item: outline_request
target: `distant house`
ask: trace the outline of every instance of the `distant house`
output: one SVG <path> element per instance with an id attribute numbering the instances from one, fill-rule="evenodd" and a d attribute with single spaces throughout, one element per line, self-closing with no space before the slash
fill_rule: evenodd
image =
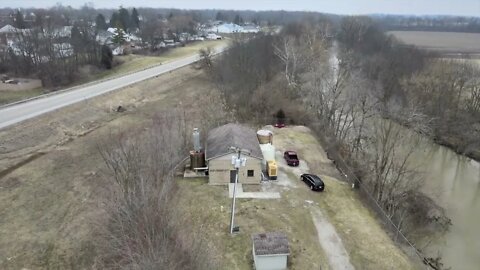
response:
<path id="1" fill-rule="evenodd" d="M 4 44 L 5 45 L 12 41 L 15 37 L 15 35 L 17 32 L 17 28 L 16 28 L 13 26 L 8 24 L 1 28 L 0 29 L 0 44 Z"/>
<path id="2" fill-rule="evenodd" d="M 99 44 L 104 45 L 108 45 L 113 44 L 113 33 L 112 33 L 108 31 L 99 31 L 96 37 L 96 40 Z"/>
<path id="3" fill-rule="evenodd" d="M 51 32 L 45 34 L 48 34 L 56 38 L 67 38 L 71 37 L 71 33 L 73 28 L 73 26 L 61 26 L 63 27 L 58 27 L 53 29 Z"/>
<path id="4" fill-rule="evenodd" d="M 208 29 L 209 32 L 220 33 L 236 33 L 241 32 L 243 31 L 243 27 L 233 23 L 222 23 L 224 24 L 215 25 Z"/>
<path id="5" fill-rule="evenodd" d="M 285 234 L 280 232 L 266 232 L 268 233 L 263 233 L 252 235 L 253 247 L 253 254 L 255 269 L 258 270 L 283 270 L 287 269 L 287 260 L 290 253 L 289 247 L 288 240 Z"/>
<path id="6" fill-rule="evenodd" d="M 72 45 L 69 43 L 54 43 L 53 45 L 53 49 L 56 55 L 56 57 L 63 58 L 73 56 L 74 52 Z"/>
<path id="7" fill-rule="evenodd" d="M 126 42 L 130 42 L 134 43 L 142 41 L 141 40 L 141 38 L 133 34 L 129 33 L 123 32 L 124 39 Z M 113 35 L 116 35 L 117 31 L 117 28 L 109 28 L 108 27 L 107 32 Z"/>
<path id="8" fill-rule="evenodd" d="M 257 33 L 261 30 L 260 29 L 258 26 L 254 25 L 246 25 L 244 26 L 243 27 L 242 32 L 245 33 Z"/>
<path id="9" fill-rule="evenodd" d="M 210 33 L 206 35 L 206 38 L 210 40 L 221 40 L 222 38 L 222 37 L 214 33 Z"/>
<path id="10" fill-rule="evenodd" d="M 208 168 L 209 180 L 209 184 L 216 185 L 226 184 L 235 182 L 236 172 L 232 162 L 232 157 L 238 154 L 230 147 L 236 147 L 248 150 L 251 154 L 241 154 L 241 158 L 247 158 L 246 166 L 239 169 L 239 183 L 248 184 L 259 184 L 262 178 L 261 174 L 262 163 L 263 157 L 256 134 L 255 130 L 249 128 L 238 124 L 228 124 L 214 129 L 209 132 L 207 136 L 207 140 L 205 150 L 205 155 Z"/>

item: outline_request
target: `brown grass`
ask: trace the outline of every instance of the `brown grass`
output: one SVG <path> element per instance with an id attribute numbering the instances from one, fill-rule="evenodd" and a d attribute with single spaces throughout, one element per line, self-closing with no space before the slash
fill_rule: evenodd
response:
<path id="1" fill-rule="evenodd" d="M 44 152 L 42 156 L 0 178 L 0 255 L 0 269 L 89 269 L 94 262 L 97 253 L 92 242 L 97 240 L 91 225 L 103 212 L 101 203 L 105 189 L 103 162 L 97 150 L 97 143 L 107 138 L 112 132 L 146 128 L 159 108 L 184 108 L 190 126 L 200 123 L 197 103 L 199 98 L 214 87 L 206 81 L 199 71 L 186 67 L 169 74 L 134 85 L 120 91 L 112 93 L 53 112 L 0 131 L 0 170 L 7 169 L 35 153 Z M 206 234 L 223 253 L 218 255 L 229 269 L 251 269 L 251 233 L 276 230 L 287 232 L 292 252 L 290 259 L 291 269 L 328 269 L 328 262 L 317 240 L 315 228 L 310 215 L 310 206 L 304 200 L 313 200 L 335 226 L 344 243 L 353 264 L 358 269 L 412 269 L 412 265 L 386 235 L 372 215 L 362 204 L 348 186 L 326 177 L 327 189 L 326 193 L 312 193 L 303 186 L 283 192 L 281 200 L 239 200 L 236 223 L 240 226 L 241 233 L 232 237 L 228 233 L 230 199 L 226 197 L 226 188 L 208 186 L 204 180 L 179 180 L 178 207 L 183 210 L 189 221 Z M 281 129 L 275 133 L 274 142 L 279 150 L 283 147 L 297 149 L 302 158 L 307 158 L 313 171 L 321 175 L 336 175 L 314 137 L 298 129 Z M 115 113 L 110 109 L 120 104 L 128 110 L 123 113 Z"/>
<path id="2" fill-rule="evenodd" d="M 228 231 L 231 201 L 226 195 L 227 187 L 209 186 L 205 180 L 199 179 L 193 180 L 179 179 L 180 192 L 179 203 L 192 218 L 192 222 L 203 227 L 204 231 L 225 254 L 224 260 L 228 269 L 251 269 L 252 262 L 250 234 L 268 231 L 282 231 L 286 233 L 290 242 L 292 255 L 288 258 L 291 269 L 330 269 L 325 253 L 321 248 L 317 240 L 317 234 L 310 213 L 311 207 L 318 207 L 335 227 L 349 254 L 351 262 L 356 269 L 412 269 L 417 268 L 402 251 L 391 240 L 374 216 L 362 203 L 355 192 L 346 184 L 335 179 L 338 175 L 319 144 L 309 131 L 304 128 L 296 128 L 275 129 L 274 142 L 278 152 L 288 148 L 297 150 L 301 158 L 307 160 L 311 171 L 320 175 L 326 183 L 326 191 L 322 193 L 311 192 L 303 183 L 297 182 L 298 187 L 282 192 L 282 198 L 278 200 L 239 199 L 237 205 L 236 225 L 241 226 L 239 235 L 230 236 Z M 286 171 L 292 181 L 298 181 L 297 177 Z M 306 200 L 314 201 L 312 206 Z"/>
<path id="3" fill-rule="evenodd" d="M 0 269 L 88 269 L 92 266 L 96 251 L 93 245 L 96 237 L 92 228 L 97 217 L 103 215 L 101 204 L 105 187 L 103 163 L 97 149 L 97 143 L 107 138 L 113 132 L 146 127 L 159 107 L 167 109 L 178 106 L 180 100 L 184 103 L 187 117 L 195 121 L 197 113 L 193 112 L 194 107 L 189 105 L 197 101 L 200 94 L 208 91 L 210 86 L 199 76 L 200 72 L 190 67 L 186 67 L 169 74 L 133 85 L 125 89 L 46 114 L 0 131 L 0 171 L 7 169 L 39 151 L 45 154 L 0 178 L 0 265 Z M 121 103 L 128 110 L 123 113 L 112 112 L 111 108 Z"/>
<path id="4" fill-rule="evenodd" d="M 296 200 L 292 201 L 290 198 L 296 196 L 293 192 L 284 193 L 281 200 L 262 200 L 244 199 L 238 200 L 236 214 L 235 224 L 240 227 L 240 233 L 233 236 L 229 234 L 229 224 L 231 200 L 226 196 L 227 192 L 226 187 L 209 186 L 204 179 L 186 180 L 180 178 L 178 182 L 180 187 L 179 205 L 190 217 L 192 223 L 202 227 L 204 232 L 215 244 L 219 249 L 224 251 L 223 258 L 226 269 L 237 269 L 242 270 L 252 269 L 253 262 L 252 251 L 251 234 L 269 231 L 282 231 L 286 233 L 289 240 L 291 252 L 289 259 L 290 269 L 328 269 L 328 262 L 316 239 L 316 232 L 308 208 Z"/>
<path id="5" fill-rule="evenodd" d="M 450 53 L 473 53 L 477 54 L 480 53 L 480 33 L 467 33 L 445 32 L 412 31 L 392 31 L 388 33 L 393 35 L 400 40 L 407 44 L 412 44 L 425 49 Z"/>

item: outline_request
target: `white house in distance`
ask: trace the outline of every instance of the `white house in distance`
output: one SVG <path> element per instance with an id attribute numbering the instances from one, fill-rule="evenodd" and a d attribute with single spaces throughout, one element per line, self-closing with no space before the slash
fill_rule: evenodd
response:
<path id="1" fill-rule="evenodd" d="M 238 154 L 230 147 L 237 147 L 242 149 L 246 149 L 251 153 L 247 154 L 242 153 L 241 158 L 247 158 L 245 167 L 240 167 L 239 174 L 239 178 L 238 182 L 244 184 L 260 184 L 262 177 L 262 165 L 263 157 L 256 134 L 255 130 L 249 128 L 238 124 L 230 124 L 218 127 L 210 131 L 207 136 L 207 140 L 205 150 L 205 156 L 208 168 L 209 184 L 216 185 L 225 185 L 235 182 L 236 171 L 232 163 L 232 157 Z"/>
<path id="2" fill-rule="evenodd" d="M 221 24 L 215 25 L 208 29 L 207 30 L 208 32 L 219 33 L 256 33 L 260 31 L 259 27 L 255 25 L 248 25 L 242 26 L 232 23 L 225 23 Z"/>
<path id="3" fill-rule="evenodd" d="M 222 24 L 216 25 L 207 30 L 211 31 L 209 32 L 220 33 L 233 33 L 240 32 L 244 29 L 242 27 L 236 24 L 232 23 L 224 23 Z"/>
<path id="4" fill-rule="evenodd" d="M 269 232 L 265 233 L 256 234 L 252 235 L 253 247 L 253 254 L 255 269 L 258 270 L 283 270 L 287 269 L 287 260 L 290 253 L 289 247 L 288 240 L 285 234 L 280 232 Z"/>

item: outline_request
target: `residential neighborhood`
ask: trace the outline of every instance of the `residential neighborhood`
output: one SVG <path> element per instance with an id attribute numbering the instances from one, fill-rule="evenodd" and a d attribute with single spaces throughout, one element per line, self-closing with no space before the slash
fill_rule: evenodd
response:
<path id="1" fill-rule="evenodd" d="M 249 23 L 241 26 L 228 22 L 210 20 L 206 21 L 196 21 L 190 16 L 180 13 L 176 16 L 170 13 L 169 18 L 156 18 L 141 14 L 134 8 L 130 10 L 122 8 L 112 13 L 109 21 L 103 14 L 97 14 L 94 20 L 89 21 L 82 18 L 72 19 L 56 13 L 47 14 L 14 10 L 0 20 L 0 55 L 3 64 L 1 72 L 19 77 L 24 76 L 42 80 L 43 85 L 50 87 L 65 86 L 79 80 L 75 74 L 79 67 L 84 66 L 101 64 L 104 68 L 109 69 L 119 61 L 114 61 L 108 57 L 108 50 L 114 56 L 120 56 L 129 54 L 144 55 L 159 55 L 169 49 L 186 46 L 187 44 L 209 40 L 221 40 L 223 34 L 249 33 L 254 34 L 260 32 L 260 27 Z M 58 74 L 47 73 L 41 72 L 46 69 L 57 70 L 57 66 L 64 66 L 63 71 Z"/>

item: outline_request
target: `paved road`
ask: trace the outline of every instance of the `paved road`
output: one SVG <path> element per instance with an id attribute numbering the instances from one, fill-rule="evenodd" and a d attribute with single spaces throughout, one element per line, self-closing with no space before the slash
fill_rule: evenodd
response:
<path id="1" fill-rule="evenodd" d="M 40 98 L 6 107 L 0 110 L 0 129 L 40 115 L 84 100 L 89 99 L 102 94 L 119 89 L 132 84 L 148 79 L 193 63 L 199 59 L 199 55 L 194 55 L 141 71 L 105 81 L 94 83 L 90 83 L 79 87 L 74 90 L 64 92 Z M 223 51 L 224 47 L 215 49 L 217 54 Z"/>

